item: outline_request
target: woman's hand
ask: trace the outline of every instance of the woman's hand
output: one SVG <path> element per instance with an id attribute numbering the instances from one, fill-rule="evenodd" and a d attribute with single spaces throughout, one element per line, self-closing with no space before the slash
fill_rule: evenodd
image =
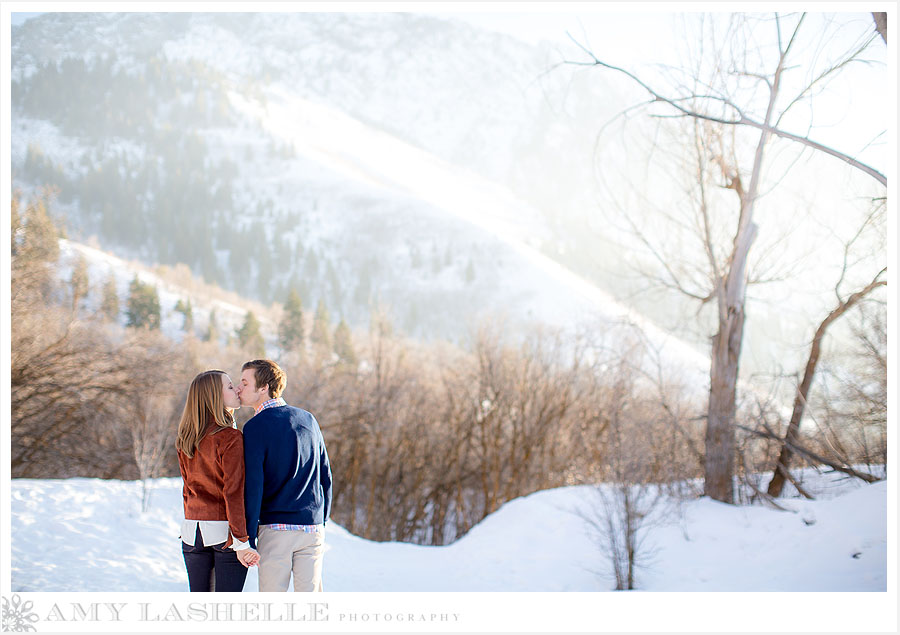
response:
<path id="1" fill-rule="evenodd" d="M 246 567 L 256 566 L 260 559 L 259 553 L 255 550 L 249 547 L 245 549 L 239 550 L 235 552 L 240 562 Z"/>

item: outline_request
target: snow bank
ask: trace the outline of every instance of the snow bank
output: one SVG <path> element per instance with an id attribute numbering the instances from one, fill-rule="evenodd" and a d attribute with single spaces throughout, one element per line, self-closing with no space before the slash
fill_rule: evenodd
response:
<path id="1" fill-rule="evenodd" d="M 646 545 L 652 556 L 648 567 L 638 573 L 638 586 L 646 591 L 885 591 L 887 587 L 887 481 L 869 484 L 819 475 L 819 479 L 830 479 L 826 497 L 815 500 L 787 499 L 782 502 L 790 511 L 726 505 L 706 498 L 686 501 L 668 523 L 651 528 Z M 539 492 L 508 502 L 455 543 L 444 547 L 372 542 L 353 535 L 333 522 L 328 524 L 324 582 L 327 591 L 602 591 L 614 588 L 613 579 L 597 541 L 578 512 L 593 500 L 590 486 L 575 486 Z M 141 482 L 76 478 L 63 480 L 14 479 L 11 483 L 12 544 L 12 591 L 188 591 L 180 549 L 179 532 L 182 510 L 180 478 L 154 480 L 150 511 L 141 512 Z M 257 571 L 251 570 L 244 591 L 258 591 Z"/>

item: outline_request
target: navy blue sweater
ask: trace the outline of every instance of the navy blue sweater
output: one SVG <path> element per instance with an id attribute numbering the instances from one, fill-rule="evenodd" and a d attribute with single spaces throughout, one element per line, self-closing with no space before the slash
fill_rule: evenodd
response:
<path id="1" fill-rule="evenodd" d="M 332 475 L 323 437 L 315 417 L 305 410 L 285 405 L 265 409 L 250 419 L 243 427 L 245 466 L 245 497 L 247 526 L 251 546 L 255 548 L 259 525 L 278 523 L 307 525 L 324 524 L 329 517 L 332 499 Z"/>

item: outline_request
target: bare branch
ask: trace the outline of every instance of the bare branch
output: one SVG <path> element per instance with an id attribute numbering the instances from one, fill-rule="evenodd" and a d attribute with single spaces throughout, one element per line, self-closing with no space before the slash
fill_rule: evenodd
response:
<path id="1" fill-rule="evenodd" d="M 806 85 L 800 93 L 784 108 L 776 121 L 775 126 L 777 127 L 781 120 L 795 104 L 802 100 L 813 88 L 828 77 L 844 68 L 847 65 L 855 61 L 861 61 L 856 58 L 873 42 L 874 37 L 871 37 L 863 43 L 854 51 L 839 63 L 829 67 L 820 73 L 813 81 Z"/>
<path id="2" fill-rule="evenodd" d="M 851 246 L 858 240 L 865 230 L 873 221 L 873 220 L 880 211 L 876 206 L 865 219 L 857 231 L 851 239 L 845 243 L 844 248 L 842 270 L 839 279 L 834 288 L 835 294 L 839 304 L 842 302 L 840 291 L 840 287 L 844 280 L 848 269 L 848 262 Z M 882 270 L 875 278 L 880 277 L 885 270 Z"/>
<path id="3" fill-rule="evenodd" d="M 693 94 L 682 97 L 669 97 L 663 95 L 628 70 L 599 60 L 587 47 L 568 34 L 570 39 L 587 55 L 591 58 L 590 62 L 565 61 L 569 64 L 592 66 L 599 66 L 625 75 L 651 95 L 654 102 L 666 103 L 685 116 L 726 125 L 751 127 L 772 135 L 799 143 L 839 159 L 871 176 L 883 185 L 887 185 L 886 175 L 844 153 L 815 141 L 807 137 L 788 132 L 768 123 L 768 114 L 765 122 L 759 122 L 747 116 L 729 100 L 718 96 Z M 734 109 L 738 118 L 727 119 L 710 115 L 681 105 L 682 101 L 719 101 Z M 793 43 L 803 18 L 802 17 L 781 57 L 774 84 L 777 84 L 784 69 L 783 63 Z M 819 78 L 824 78 L 830 71 Z"/>
<path id="4" fill-rule="evenodd" d="M 634 234 L 649 251 L 653 257 L 663 268 L 669 276 L 669 281 L 655 276 L 652 276 L 667 288 L 676 290 L 688 297 L 700 301 L 704 304 L 714 297 L 714 291 L 704 296 L 689 290 L 681 283 L 678 276 L 672 269 L 669 263 L 649 241 L 641 230 L 637 228 L 632 219 L 628 216 L 627 221 L 631 226 Z"/>
<path id="5" fill-rule="evenodd" d="M 795 442 L 786 442 L 792 451 L 796 453 L 801 454 L 818 463 L 828 466 L 835 470 L 865 481 L 869 483 L 873 483 L 882 480 L 881 478 L 860 472 L 847 465 L 841 464 L 821 456 Z M 741 425 L 737 425 L 738 428 L 756 436 L 764 438 L 780 440 L 779 436 L 770 430 L 763 431 Z"/>
<path id="6" fill-rule="evenodd" d="M 774 498 L 761 490 L 748 478 L 744 478 L 743 483 L 750 487 L 754 492 L 756 498 L 776 509 L 780 511 L 791 511 L 775 502 Z"/>

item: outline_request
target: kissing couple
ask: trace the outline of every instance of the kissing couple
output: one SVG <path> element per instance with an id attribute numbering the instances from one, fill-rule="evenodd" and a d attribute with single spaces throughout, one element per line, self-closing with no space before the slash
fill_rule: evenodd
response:
<path id="1" fill-rule="evenodd" d="M 223 370 L 211 370 L 200 373 L 191 382 L 177 433 L 176 446 L 183 482 L 184 519 L 181 529 L 182 550 L 191 591 L 241 592 L 250 566 L 258 566 L 259 591 L 287 591 L 292 574 L 294 591 L 323 591 L 324 528 L 330 513 L 332 498 L 332 475 L 324 440 L 316 418 L 305 410 L 287 405 L 281 396 L 286 386 L 286 374 L 273 360 L 259 359 L 244 363 L 238 387 Z M 254 408 L 254 414 L 239 431 L 232 413 L 240 407 Z"/>

